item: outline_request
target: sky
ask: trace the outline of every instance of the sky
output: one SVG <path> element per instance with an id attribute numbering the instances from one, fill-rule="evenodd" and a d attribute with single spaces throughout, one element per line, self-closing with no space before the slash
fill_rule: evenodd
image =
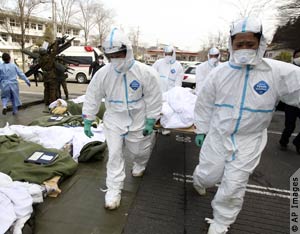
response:
<path id="1" fill-rule="evenodd" d="M 255 15 L 260 18 L 263 24 L 264 33 L 269 41 L 272 39 L 277 24 L 276 17 L 277 12 L 276 9 L 277 0 L 147 0 L 102 0 L 105 7 L 113 10 L 115 14 L 114 25 L 121 28 L 128 34 L 131 30 L 135 30 L 139 29 L 140 33 L 139 41 L 146 46 L 154 46 L 158 43 L 170 44 L 177 46 L 181 49 L 191 51 L 198 51 L 208 40 L 208 38 L 219 33 L 227 37 L 229 32 L 229 26 L 232 21 L 241 18 L 241 15 Z"/>

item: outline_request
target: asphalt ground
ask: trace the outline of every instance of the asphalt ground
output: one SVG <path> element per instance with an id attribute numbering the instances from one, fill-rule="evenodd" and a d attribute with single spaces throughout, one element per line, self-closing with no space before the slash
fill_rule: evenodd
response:
<path id="1" fill-rule="evenodd" d="M 96 163 L 79 164 L 79 169 L 74 175 L 61 183 L 62 194 L 57 198 L 48 198 L 41 204 L 35 205 L 35 214 L 33 218 L 35 225 L 35 233 L 46 234 L 50 233 L 75 234 L 96 233 L 107 234 L 113 233 L 136 234 L 152 234 L 166 233 L 175 234 L 179 233 L 190 234 L 206 233 L 207 225 L 204 221 L 205 217 L 212 217 L 211 201 L 218 187 L 208 189 L 208 194 L 204 197 L 200 197 L 192 188 L 192 175 L 194 168 L 198 162 L 199 149 L 194 145 L 194 134 L 182 134 L 173 132 L 170 137 L 157 135 L 156 142 L 144 177 L 140 179 L 135 179 L 130 176 L 130 160 L 127 164 L 127 175 L 120 208 L 116 211 L 107 211 L 103 208 L 104 200 L 104 194 L 99 188 L 105 188 L 105 161 Z M 289 203 L 288 194 L 290 177 L 300 166 L 300 159 L 293 146 L 289 146 L 288 151 L 280 151 L 278 143 L 284 122 L 284 114 L 276 111 L 268 132 L 268 144 L 262 155 L 261 161 L 250 179 L 243 208 L 235 223 L 228 233 L 289 233 Z M 43 112 L 48 108 L 43 104 L 31 104 L 37 101 L 41 101 L 42 95 L 25 92 L 21 92 L 21 98 L 23 106 L 15 117 L 9 111 L 6 116 L 0 115 L 0 128 L 7 123 L 28 125 L 33 119 L 48 114 Z M 298 126 L 295 132 L 299 132 Z"/>

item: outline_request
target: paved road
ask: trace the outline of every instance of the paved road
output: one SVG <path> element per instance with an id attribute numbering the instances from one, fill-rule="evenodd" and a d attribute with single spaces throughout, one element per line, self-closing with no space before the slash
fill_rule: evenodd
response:
<path id="1" fill-rule="evenodd" d="M 208 190 L 208 195 L 203 198 L 198 196 L 191 186 L 193 170 L 198 160 L 198 149 L 194 144 L 194 134 L 189 135 L 174 133 L 169 137 L 163 137 L 159 135 L 145 175 L 140 184 L 136 195 L 132 192 L 130 196 L 135 196 L 133 204 L 129 206 L 131 202 L 126 202 L 126 216 L 128 216 L 124 229 L 119 227 L 123 234 L 150 234 L 171 233 L 195 234 L 204 233 L 208 226 L 204 223 L 204 217 L 211 217 L 211 208 L 210 203 L 216 191 L 216 187 Z M 250 179 L 246 194 L 244 207 L 236 222 L 232 227 L 229 233 L 262 233 L 266 234 L 283 233 L 289 233 L 289 178 L 300 166 L 300 157 L 292 146 L 285 152 L 279 150 L 278 143 L 284 123 L 284 114 L 276 111 L 268 132 L 268 144 L 264 151 L 259 165 Z M 20 88 L 22 100 L 29 95 L 36 95 L 42 97 L 42 83 L 39 83 L 39 87 L 34 86 L 27 88 L 24 83 L 20 83 Z M 77 96 L 84 94 L 87 84 L 68 83 L 70 93 Z M 54 211 L 55 204 L 59 205 L 63 197 L 58 199 L 56 203 L 52 201 L 45 203 L 44 208 L 50 214 Z M 87 210 L 85 219 L 91 221 L 90 225 L 102 226 L 91 218 Z M 51 232 L 50 225 L 55 223 L 48 223 L 48 227 L 41 222 L 39 224 Z M 47 219 L 46 211 L 42 220 Z M 82 208 L 78 207 L 78 212 L 83 212 Z M 89 204 L 89 209 L 93 209 L 93 205 Z M 93 180 L 96 186 L 99 182 Z M 299 125 L 295 131 L 299 132 Z M 113 212 L 109 214 L 113 219 Z M 120 211 L 124 213 L 123 207 Z M 122 219 L 123 224 L 126 219 Z"/>
<path id="2" fill-rule="evenodd" d="M 27 87 L 27 85 L 22 81 L 19 82 L 20 90 L 20 92 L 26 94 L 30 94 L 34 93 L 43 94 L 44 87 L 42 82 L 38 82 L 38 86 L 36 88 L 35 82 L 31 80 L 31 87 Z M 89 84 L 81 84 L 70 82 L 68 82 L 67 85 L 70 95 L 72 96 L 76 95 L 77 96 L 85 94 L 86 89 L 88 85 Z M 62 94 L 64 98 L 64 95 L 63 91 L 62 89 Z"/>

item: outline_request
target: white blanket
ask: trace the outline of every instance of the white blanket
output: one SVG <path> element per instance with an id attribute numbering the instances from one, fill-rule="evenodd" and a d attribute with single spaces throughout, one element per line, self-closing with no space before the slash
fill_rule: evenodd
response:
<path id="1" fill-rule="evenodd" d="M 163 97 L 162 116 L 160 120 L 162 127 L 167 128 L 186 128 L 192 126 L 194 122 L 194 109 L 197 96 L 193 94 L 191 89 L 179 87 L 175 87 L 170 90 L 164 93 L 163 92 Z"/>
<path id="2" fill-rule="evenodd" d="M 95 135 L 89 139 L 84 133 L 83 127 L 71 127 L 55 126 L 47 127 L 35 126 L 13 125 L 9 126 L 8 123 L 4 128 L 0 128 L 0 135 L 11 135 L 15 134 L 27 141 L 33 142 L 41 145 L 46 148 L 62 149 L 65 144 L 71 143 L 73 146 L 73 159 L 76 160 L 79 156 L 80 152 L 84 145 L 88 143 L 93 141 L 97 141 L 104 142 L 105 138 L 103 131 L 103 125 L 101 124 L 96 128 L 92 128 L 92 131 Z"/>
<path id="3" fill-rule="evenodd" d="M 38 203 L 43 201 L 42 192 L 42 187 L 36 184 L 32 184 L 25 182 L 19 182 L 17 181 L 13 182 L 11 178 L 7 175 L 0 172 L 0 234 L 5 233 L 13 225 L 13 234 L 22 234 L 22 229 L 25 223 L 30 217 L 33 210 L 32 205 L 34 203 Z"/>

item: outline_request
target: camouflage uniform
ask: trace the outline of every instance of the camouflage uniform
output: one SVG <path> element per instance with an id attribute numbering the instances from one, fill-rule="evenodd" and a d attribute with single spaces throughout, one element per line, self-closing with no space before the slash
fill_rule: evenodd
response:
<path id="1" fill-rule="evenodd" d="M 52 102 L 58 99 L 57 91 L 57 87 L 58 87 L 56 76 L 55 61 L 55 53 L 51 54 L 45 53 L 42 48 L 42 50 L 40 50 L 40 54 L 39 63 L 43 71 L 44 89 L 44 99 L 45 105 L 49 105 Z"/>
<path id="2" fill-rule="evenodd" d="M 68 76 L 64 70 L 57 68 L 56 67 L 56 71 L 57 85 L 58 85 L 57 88 L 57 94 L 58 98 L 61 98 L 61 91 L 60 87 L 62 86 L 63 90 L 64 90 L 65 98 L 68 99 L 68 93 L 67 84 L 66 80 Z"/>

